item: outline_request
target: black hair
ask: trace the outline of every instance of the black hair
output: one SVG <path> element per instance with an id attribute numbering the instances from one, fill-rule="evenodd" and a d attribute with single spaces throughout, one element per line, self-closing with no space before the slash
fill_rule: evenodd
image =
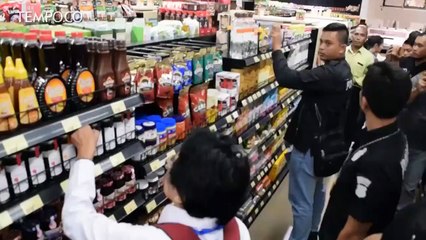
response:
<path id="1" fill-rule="evenodd" d="M 404 43 L 405 44 L 407 44 L 411 46 L 414 46 L 415 41 L 417 37 L 422 35 L 422 33 L 418 31 L 414 31 L 410 33 L 409 36 Z"/>
<path id="2" fill-rule="evenodd" d="M 397 116 L 406 104 L 411 94 L 412 84 L 409 74 L 405 71 L 399 68 L 394 67 L 388 63 L 384 62 L 377 62 L 370 66 L 369 66 L 363 83 L 362 94 L 367 100 L 369 106 L 374 115 L 382 119 L 389 119 Z"/>
<path id="3" fill-rule="evenodd" d="M 219 225 L 225 225 L 233 218 L 248 196 L 249 191 L 250 171 L 249 163 L 247 157 L 241 151 L 237 150 L 231 138 L 217 135 L 206 129 L 196 130 L 183 144 L 178 159 L 174 162 L 170 172 L 170 179 L 171 183 L 176 189 L 183 202 L 183 207 L 191 216 L 199 218 L 209 217 L 210 218 L 216 218 Z"/>
<path id="4" fill-rule="evenodd" d="M 369 49 L 373 48 L 376 44 L 379 46 L 383 44 L 384 43 L 384 39 L 381 36 L 377 35 L 372 35 L 374 36 L 369 36 L 367 41 L 365 45 L 366 48 Z"/>
<path id="5" fill-rule="evenodd" d="M 349 33 L 348 29 L 344 24 L 338 23 L 332 23 L 323 28 L 323 32 L 338 32 L 339 37 L 339 41 L 343 44 L 348 44 L 349 38 Z"/>

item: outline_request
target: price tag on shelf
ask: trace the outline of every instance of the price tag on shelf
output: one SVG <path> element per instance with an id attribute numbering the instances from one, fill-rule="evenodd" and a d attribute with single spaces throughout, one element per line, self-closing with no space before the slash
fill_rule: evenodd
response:
<path id="1" fill-rule="evenodd" d="M 125 158 L 122 152 L 118 152 L 120 153 L 115 154 L 111 156 L 110 155 L 110 160 L 112 164 L 113 167 L 115 167 L 119 165 L 124 162 L 125 162 L 126 159 Z"/>
<path id="2" fill-rule="evenodd" d="M 261 89 L 261 94 L 264 95 L 266 94 L 266 90 L 264 89 L 265 88 Z"/>
<path id="3" fill-rule="evenodd" d="M 260 129 L 260 124 L 258 122 L 255 126 L 255 127 L 257 130 Z"/>
<path id="4" fill-rule="evenodd" d="M 0 213 L 0 229 L 2 229 L 12 224 L 13 222 L 13 221 L 8 211 L 3 211 L 5 212 Z"/>
<path id="5" fill-rule="evenodd" d="M 264 173 L 263 169 L 260 174 L 261 178 L 263 177 L 265 173 Z"/>
<path id="6" fill-rule="evenodd" d="M 251 217 L 250 218 L 249 216 L 248 221 L 250 224 L 253 220 L 253 218 Z"/>
<path id="7" fill-rule="evenodd" d="M 278 187 L 277 186 L 275 183 L 273 186 L 273 190 L 274 190 Z"/>
<path id="8" fill-rule="evenodd" d="M 263 199 L 260 203 L 260 206 L 263 207 L 265 203 L 264 203 Z"/>
<path id="9" fill-rule="evenodd" d="M 238 111 L 234 111 L 232 114 L 233 119 L 237 119 L 239 116 L 239 115 Z"/>
<path id="10" fill-rule="evenodd" d="M 69 180 L 68 179 L 66 180 L 61 182 L 60 185 L 64 193 L 66 192 L 68 188 Z"/>
<path id="11" fill-rule="evenodd" d="M 253 94 L 253 96 L 252 94 L 253 100 L 257 100 L 258 98 L 257 94 Z"/>
<path id="12" fill-rule="evenodd" d="M 256 95 L 258 98 L 262 97 L 262 96 L 261 92 L 257 92 Z"/>
<path id="13" fill-rule="evenodd" d="M 123 112 L 127 109 L 126 108 L 125 104 L 123 100 L 117 102 L 111 103 L 111 108 L 113 113 L 116 114 Z"/>
<path id="14" fill-rule="evenodd" d="M 252 189 L 255 185 L 255 182 L 253 180 L 251 183 L 251 184 Z"/>
<path id="15" fill-rule="evenodd" d="M 288 103 L 286 104 L 290 104 L 292 100 L 291 98 L 288 98 L 286 102 Z"/>
<path id="16" fill-rule="evenodd" d="M 243 142 L 242 137 L 239 137 L 238 140 L 239 144 L 241 144 Z"/>
<path id="17" fill-rule="evenodd" d="M 261 180 L 261 176 L 259 174 L 257 177 L 257 181 L 260 181 Z"/>
<path id="18" fill-rule="evenodd" d="M 81 127 L 82 126 L 80 120 L 78 116 L 74 116 L 61 121 L 61 123 L 66 134 L 67 133 L 73 131 Z"/>
<path id="19" fill-rule="evenodd" d="M 281 105 L 282 109 L 285 109 L 286 107 L 285 103 L 282 103 Z"/>
<path id="20" fill-rule="evenodd" d="M 260 61 L 259 57 L 256 56 L 253 58 L 255 63 L 261 62 Z"/>
<path id="21" fill-rule="evenodd" d="M 226 120 L 226 121 L 228 124 L 233 122 L 233 119 L 231 115 L 228 115 L 225 120 Z"/>
<path id="22" fill-rule="evenodd" d="M 267 195 L 269 196 L 267 197 L 271 197 L 272 194 L 270 190 Z"/>
<path id="23" fill-rule="evenodd" d="M 244 108 L 247 104 L 247 99 L 243 99 L 245 100 L 242 100 L 242 105 Z"/>
<path id="24" fill-rule="evenodd" d="M 253 102 L 253 97 L 251 96 L 248 97 L 248 102 L 251 103 Z"/>
<path id="25" fill-rule="evenodd" d="M 155 200 L 155 199 L 151 201 L 146 205 L 146 209 L 148 214 L 152 212 L 157 206 L 157 204 Z"/>
<path id="26" fill-rule="evenodd" d="M 114 215 L 111 215 L 109 218 L 115 221 L 116 221 L 116 219 Z"/>
<path id="27" fill-rule="evenodd" d="M 266 150 L 266 146 L 264 144 L 262 147 L 262 151 L 265 151 Z"/>
<path id="28" fill-rule="evenodd" d="M 157 160 L 154 161 L 150 163 L 150 167 L 152 172 L 153 172 L 161 168 L 163 165 L 161 161 L 157 159 Z"/>
<path id="29" fill-rule="evenodd" d="M 269 116 L 271 119 L 275 116 L 274 115 L 272 111 L 269 115 Z"/>
<path id="30" fill-rule="evenodd" d="M 257 207 L 254 212 L 256 216 L 259 212 L 259 209 Z"/>
<path id="31" fill-rule="evenodd" d="M 24 136 L 21 134 L 22 135 L 15 136 L 2 141 L 3 146 L 7 155 L 11 154 L 27 148 L 28 146 L 28 144 Z"/>
<path id="32" fill-rule="evenodd" d="M 215 125 L 213 125 L 209 127 L 210 131 L 212 132 L 216 132 L 217 130 L 217 129 Z"/>
<path id="33" fill-rule="evenodd" d="M 21 203 L 20 206 L 25 215 L 28 215 L 33 212 L 39 209 L 43 206 L 43 203 L 41 197 L 38 195 L 35 196 Z"/>
<path id="34" fill-rule="evenodd" d="M 125 205 L 124 208 L 125 211 L 127 215 L 128 215 L 137 209 L 137 205 L 135 201 L 133 199 L 132 201 Z"/>
<path id="35" fill-rule="evenodd" d="M 166 160 L 172 159 L 172 158 L 176 156 L 176 154 L 177 154 L 175 149 L 173 149 L 167 153 L 166 156 Z"/>
<path id="36" fill-rule="evenodd" d="M 95 169 L 95 176 L 100 176 L 103 172 L 103 171 L 100 164 L 96 164 L 95 167 L 94 171 Z"/>
<path id="37" fill-rule="evenodd" d="M 272 164 L 271 161 L 268 165 L 268 168 L 271 168 Z"/>

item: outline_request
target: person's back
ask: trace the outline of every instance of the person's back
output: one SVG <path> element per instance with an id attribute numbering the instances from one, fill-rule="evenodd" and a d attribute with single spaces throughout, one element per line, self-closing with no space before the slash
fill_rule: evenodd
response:
<path id="1" fill-rule="evenodd" d="M 72 167 L 62 215 L 64 232 L 69 238 L 77 240 L 114 240 L 118 239 L 135 240 L 251 240 L 247 228 L 235 215 L 247 197 L 250 177 L 248 160 L 233 143 L 231 139 L 226 137 L 221 137 L 207 130 L 200 130 L 193 133 L 183 144 L 178 158 L 171 166 L 164 179 L 164 193 L 172 203 L 165 207 L 160 217 L 158 226 L 140 226 L 123 223 L 118 223 L 102 214 L 97 214 L 92 204 L 95 190 L 93 155 L 96 145 L 98 133 L 87 126 L 72 134 L 72 142 L 77 148 L 79 160 Z"/>
<path id="2" fill-rule="evenodd" d="M 350 68 L 344 57 L 348 39 L 348 29 L 343 24 L 333 23 L 324 28 L 320 41 L 319 56 L 325 64 L 311 70 L 296 71 L 289 68 L 284 54 L 281 50 L 282 46 L 281 28 L 274 26 L 273 32 L 273 63 L 275 76 L 280 86 L 295 89 L 303 90 L 302 98 L 291 120 L 285 139 L 295 146 L 289 162 L 290 174 L 289 198 L 292 205 L 294 224 L 290 240 L 299 240 L 314 239 L 318 230 L 325 198 L 323 179 L 315 177 L 313 156 L 311 151 L 314 144 L 314 137 L 321 133 L 336 129 L 339 125 L 339 120 L 345 112 L 346 103 L 349 96 L 349 90 L 352 85 L 352 77 Z"/>

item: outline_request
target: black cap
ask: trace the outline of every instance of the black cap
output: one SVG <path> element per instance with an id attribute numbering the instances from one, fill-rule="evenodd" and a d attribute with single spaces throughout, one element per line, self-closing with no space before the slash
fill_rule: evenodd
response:
<path id="1" fill-rule="evenodd" d="M 383 234 L 382 240 L 420 240 L 426 239 L 426 200 L 423 200 L 422 202 L 411 205 L 403 209 L 395 215 L 394 219 L 391 223 L 386 229 Z"/>

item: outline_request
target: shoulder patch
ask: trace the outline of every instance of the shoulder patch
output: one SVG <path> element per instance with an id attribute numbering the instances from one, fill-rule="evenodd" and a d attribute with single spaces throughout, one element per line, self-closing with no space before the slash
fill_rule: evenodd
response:
<path id="1" fill-rule="evenodd" d="M 362 176 L 357 176 L 357 186 L 355 192 L 356 196 L 359 198 L 364 198 L 367 196 L 367 192 L 368 188 L 371 184 L 371 181 L 368 179 Z"/>

